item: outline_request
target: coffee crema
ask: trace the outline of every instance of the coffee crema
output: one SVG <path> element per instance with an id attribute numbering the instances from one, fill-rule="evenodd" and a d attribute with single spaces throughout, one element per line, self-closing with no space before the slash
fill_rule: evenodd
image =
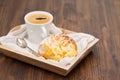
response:
<path id="1" fill-rule="evenodd" d="M 43 24 L 49 22 L 51 19 L 49 15 L 45 14 L 32 14 L 28 16 L 27 19 L 30 23 L 35 24 Z"/>

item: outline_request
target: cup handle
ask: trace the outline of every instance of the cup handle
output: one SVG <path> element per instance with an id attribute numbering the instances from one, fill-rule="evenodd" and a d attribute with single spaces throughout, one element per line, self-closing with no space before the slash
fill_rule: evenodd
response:
<path id="1" fill-rule="evenodd" d="M 53 34 L 59 34 L 63 32 L 57 27 L 56 27 L 54 23 L 51 23 L 49 29 L 49 35 L 50 33 Z"/>

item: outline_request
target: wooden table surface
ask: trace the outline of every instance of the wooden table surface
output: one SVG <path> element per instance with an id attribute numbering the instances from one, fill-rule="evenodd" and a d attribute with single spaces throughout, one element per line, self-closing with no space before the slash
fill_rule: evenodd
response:
<path id="1" fill-rule="evenodd" d="M 78 32 L 83 32 L 91 34 L 99 38 L 100 40 L 98 44 L 94 47 L 92 51 L 87 57 L 82 60 L 82 62 L 77 65 L 72 71 L 72 72 L 65 77 L 46 70 L 42 69 L 20 61 L 7 57 L 0 52 L 0 80 L 120 80 L 120 0 L 0 0 L 0 36 L 6 35 L 9 31 L 12 28 L 17 25 L 21 24 L 25 23 L 24 22 L 23 18 L 25 14 L 31 11 L 40 10 L 48 11 L 49 12 L 53 14 L 54 18 L 54 22 L 57 26 Z"/>

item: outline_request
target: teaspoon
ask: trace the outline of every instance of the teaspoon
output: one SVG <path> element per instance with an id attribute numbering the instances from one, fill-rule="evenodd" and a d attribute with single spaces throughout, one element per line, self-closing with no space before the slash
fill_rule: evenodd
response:
<path id="1" fill-rule="evenodd" d="M 35 56 L 39 56 L 36 52 L 29 47 L 27 45 L 26 41 L 22 38 L 17 38 L 16 43 L 19 47 L 23 48 L 27 48 L 28 49 L 30 53 L 34 54 Z"/>

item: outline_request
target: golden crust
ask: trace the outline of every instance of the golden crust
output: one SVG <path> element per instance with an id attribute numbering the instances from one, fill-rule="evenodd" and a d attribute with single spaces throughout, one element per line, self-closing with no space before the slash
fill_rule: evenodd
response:
<path id="1" fill-rule="evenodd" d="M 75 41 L 69 37 L 63 34 L 55 34 L 51 36 L 39 46 L 39 51 L 38 49 L 39 54 L 45 58 L 50 59 L 57 60 L 58 61 L 63 58 L 66 57 L 75 57 L 77 54 L 77 47 Z"/>
<path id="2" fill-rule="evenodd" d="M 75 46 L 75 50 L 77 50 L 77 46 L 74 40 L 70 38 L 70 37 L 63 34 L 61 34 L 58 36 L 60 40 L 60 38 L 61 38 L 66 41 L 69 43 L 67 44 L 73 44 Z"/>

